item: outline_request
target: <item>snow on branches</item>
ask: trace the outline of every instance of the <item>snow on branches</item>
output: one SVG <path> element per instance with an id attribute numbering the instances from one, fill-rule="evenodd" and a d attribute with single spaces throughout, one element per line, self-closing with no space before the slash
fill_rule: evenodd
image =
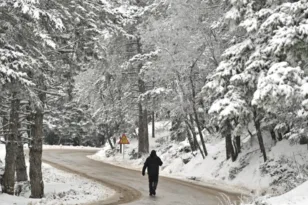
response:
<path id="1" fill-rule="evenodd" d="M 139 101 L 145 103 L 150 103 L 154 98 L 156 102 L 157 101 L 161 102 L 163 98 L 164 98 L 173 91 L 171 89 L 167 89 L 162 87 L 157 87 L 159 88 L 154 88 L 145 92 L 145 93 L 139 95 L 138 100 Z"/>
<path id="2" fill-rule="evenodd" d="M 244 107 L 245 107 L 245 103 L 244 101 L 239 99 L 234 99 L 224 98 L 218 100 L 213 103 L 209 111 L 209 114 L 214 114 L 218 115 L 218 121 L 223 121 L 226 119 L 232 119 L 236 118 L 241 115 L 241 113 Z"/>
<path id="3" fill-rule="evenodd" d="M 244 114 L 251 112 L 257 108 L 259 113 L 258 120 L 261 112 L 264 117 L 275 116 L 277 120 L 296 121 L 289 116 L 303 119 L 298 113 L 304 109 L 308 108 L 307 91 L 307 86 L 306 71 L 308 63 L 308 39 L 308 21 L 306 17 L 308 14 L 308 6 L 307 1 L 303 0 L 292 2 L 281 3 L 274 1 L 262 1 L 230 0 L 230 11 L 225 14 L 225 20 L 231 24 L 235 21 L 238 28 L 244 28 L 247 32 L 236 39 L 238 42 L 227 49 L 222 56 L 223 58 L 216 70 L 204 87 L 202 92 L 205 98 L 212 98 L 212 104 L 209 113 L 221 120 L 227 119 L 231 120 Z M 230 18 L 233 22 L 229 22 Z"/>
<path id="4" fill-rule="evenodd" d="M 19 10 L 22 14 L 26 14 L 27 15 L 31 18 L 35 20 L 38 20 L 44 17 L 48 19 L 53 25 L 53 27 L 59 30 L 63 30 L 64 28 L 63 22 L 59 16 L 54 14 L 51 12 L 41 9 L 40 6 L 41 2 L 38 0 L 6 0 L 2 1 L 2 0 L 0 2 L 0 7 L 4 7 L 13 8 Z"/>
<path id="5" fill-rule="evenodd" d="M 29 86 L 34 85 L 29 79 L 26 72 L 30 67 L 28 63 L 24 54 L 18 51 L 11 47 L 7 47 L 5 48 L 0 48 L 0 83 L 3 85 L 7 83 L 15 82 L 17 81 L 24 85 Z"/>
<path id="6" fill-rule="evenodd" d="M 149 71 L 154 69 L 154 67 L 152 63 L 158 55 L 160 51 L 161 50 L 156 50 L 148 53 L 140 54 L 140 53 L 135 55 L 126 62 L 121 66 L 124 70 L 128 70 L 132 68 L 134 68 L 139 65 L 143 65 L 142 66 L 138 74 L 140 77 L 144 78 L 147 74 Z"/>
<path id="7" fill-rule="evenodd" d="M 267 74 L 262 73 L 259 78 L 257 89 L 254 94 L 252 102 L 253 105 L 262 106 L 263 109 L 269 112 L 278 112 L 277 108 L 281 109 L 281 106 L 285 108 L 294 106 L 294 100 L 300 100 L 302 80 L 304 73 L 299 67 L 290 67 L 287 62 L 279 62 L 281 63 L 276 63 L 271 66 Z M 280 104 L 277 107 L 277 101 Z"/>

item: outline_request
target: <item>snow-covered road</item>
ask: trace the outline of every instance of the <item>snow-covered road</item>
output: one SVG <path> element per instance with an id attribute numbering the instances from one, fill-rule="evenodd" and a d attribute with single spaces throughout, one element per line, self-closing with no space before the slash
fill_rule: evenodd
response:
<path id="1" fill-rule="evenodd" d="M 95 204 L 120 204 L 125 203 L 137 205 L 153 205 L 157 204 L 172 205 L 212 205 L 229 204 L 221 202 L 226 200 L 225 198 L 225 194 L 233 201 L 237 201 L 240 195 L 236 194 L 233 194 L 205 187 L 191 183 L 165 177 L 161 177 L 159 183 L 156 197 L 148 197 L 148 187 L 147 176 L 143 177 L 140 172 L 119 167 L 92 160 L 86 157 L 89 155 L 94 154 L 95 151 L 91 150 L 69 150 L 61 149 L 59 150 L 45 150 L 43 158 L 45 162 L 49 163 L 58 168 L 68 171 L 80 174 L 84 176 L 98 181 L 117 191 L 117 194 L 107 201 L 103 202 L 98 202 Z"/>

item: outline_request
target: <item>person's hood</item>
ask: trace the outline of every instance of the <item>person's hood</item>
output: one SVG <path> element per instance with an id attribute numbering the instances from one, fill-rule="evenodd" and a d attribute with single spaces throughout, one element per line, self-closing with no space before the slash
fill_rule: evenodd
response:
<path id="1" fill-rule="evenodd" d="M 155 150 L 152 150 L 150 156 L 150 157 L 155 158 L 153 157 L 157 157 L 156 152 Z"/>

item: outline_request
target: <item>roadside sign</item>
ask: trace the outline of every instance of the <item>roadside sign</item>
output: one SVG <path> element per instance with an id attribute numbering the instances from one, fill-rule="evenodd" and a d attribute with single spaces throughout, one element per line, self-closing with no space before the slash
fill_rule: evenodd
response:
<path id="1" fill-rule="evenodd" d="M 130 144 L 126 135 L 124 134 L 122 134 L 122 138 L 121 136 L 119 143 L 118 141 L 118 144 Z"/>
<path id="2" fill-rule="evenodd" d="M 123 155 L 123 160 L 124 158 L 124 150 L 125 144 L 130 144 L 126 135 L 124 134 L 122 134 L 122 137 L 121 137 L 119 142 L 117 143 L 121 145 L 119 146 L 124 146 L 122 147 L 123 149 L 122 148 Z"/>

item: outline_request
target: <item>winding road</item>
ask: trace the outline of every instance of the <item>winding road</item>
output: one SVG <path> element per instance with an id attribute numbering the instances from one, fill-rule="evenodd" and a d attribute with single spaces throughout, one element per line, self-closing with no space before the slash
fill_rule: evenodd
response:
<path id="1" fill-rule="evenodd" d="M 87 158 L 87 155 L 91 155 L 95 153 L 95 151 L 83 150 L 70 150 L 61 149 L 57 150 L 44 150 L 43 157 L 43 161 L 57 168 L 80 175 L 99 182 L 115 190 L 117 194 L 107 200 L 94 203 L 91 205 L 108 204 L 113 205 L 118 204 L 141 205 L 227 205 L 227 203 L 220 203 L 224 201 L 222 195 L 226 194 L 232 201 L 238 201 L 239 197 L 239 194 L 229 193 L 215 189 L 175 179 L 164 177 L 160 177 L 156 197 L 150 197 L 148 194 L 148 187 L 147 176 L 143 177 L 140 172 L 115 166 Z"/>

